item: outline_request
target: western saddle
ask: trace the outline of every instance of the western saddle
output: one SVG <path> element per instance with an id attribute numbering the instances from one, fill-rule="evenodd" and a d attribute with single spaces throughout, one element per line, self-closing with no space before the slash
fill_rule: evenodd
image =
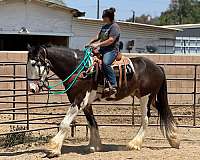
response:
<path id="1" fill-rule="evenodd" d="M 126 88 L 127 86 L 127 65 L 130 65 L 131 62 L 129 58 L 124 56 L 120 53 L 118 53 L 118 54 L 115 61 L 113 62 L 112 67 L 114 70 L 118 70 L 119 74 L 118 73 L 119 78 L 118 83 L 118 88 L 120 89 L 123 85 L 123 83 Z M 99 72 L 99 68 L 101 71 L 102 65 L 102 59 L 99 54 L 100 53 L 93 52 L 94 54 L 93 60 L 94 62 L 94 66 L 96 66 L 96 70 L 97 74 L 96 76 L 98 76 Z"/>

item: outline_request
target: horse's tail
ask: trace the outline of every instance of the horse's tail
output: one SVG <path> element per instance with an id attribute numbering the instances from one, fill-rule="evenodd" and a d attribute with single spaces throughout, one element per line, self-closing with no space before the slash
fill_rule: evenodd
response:
<path id="1" fill-rule="evenodd" d="M 175 148 L 179 148 L 180 142 L 180 141 L 177 134 L 177 130 L 176 123 L 175 123 L 173 115 L 170 108 L 168 104 L 167 87 L 167 82 L 164 70 L 162 67 L 160 67 L 164 75 L 164 78 L 161 86 L 159 91 L 157 95 L 157 107 L 160 118 L 160 127 L 163 134 L 164 135 L 166 136 L 171 146 Z"/>

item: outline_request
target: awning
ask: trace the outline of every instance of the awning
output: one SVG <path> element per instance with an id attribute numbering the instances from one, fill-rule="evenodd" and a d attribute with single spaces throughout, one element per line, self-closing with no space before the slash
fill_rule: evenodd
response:
<path id="1" fill-rule="evenodd" d="M 71 33 L 61 33 L 47 32 L 34 32 L 24 33 L 20 33 L 16 31 L 0 31 L 0 35 L 25 35 L 29 36 L 30 35 L 45 36 L 62 36 L 71 37 L 75 34 Z"/>

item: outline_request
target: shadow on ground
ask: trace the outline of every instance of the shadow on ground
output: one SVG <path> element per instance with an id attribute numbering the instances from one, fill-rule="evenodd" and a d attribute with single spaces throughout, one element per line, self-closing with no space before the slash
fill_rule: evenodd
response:
<path id="1" fill-rule="evenodd" d="M 72 146 L 64 145 L 62 148 L 62 154 L 75 153 L 83 155 L 90 154 L 89 147 L 86 145 L 76 146 Z M 46 153 L 44 149 L 34 149 L 30 150 L 22 151 L 10 152 L 6 152 L 0 153 L 0 157 L 5 156 L 16 156 L 24 154 L 32 153 L 33 154 L 39 153 L 43 152 L 41 153 Z M 119 151 L 126 151 L 128 150 L 126 146 L 124 145 L 107 144 L 104 144 L 102 147 L 102 151 L 100 152 L 104 152 Z"/>
<path id="2" fill-rule="evenodd" d="M 91 153 L 89 149 L 89 146 L 85 145 L 78 146 L 74 146 L 64 145 L 62 148 L 62 154 L 74 153 L 82 155 L 86 155 Z M 2 157 L 7 156 L 12 157 L 25 154 L 31 154 L 42 153 L 46 153 L 44 149 L 31 149 L 33 150 L 20 151 L 12 152 L 8 152 L 0 153 L 0 157 Z M 128 149 L 126 145 L 107 144 L 106 144 L 102 145 L 102 151 L 100 152 L 105 152 L 122 151 L 128 151 Z M 145 146 L 142 148 L 148 148 L 152 150 L 162 150 L 167 149 L 172 147 L 155 147 Z"/>
<path id="3" fill-rule="evenodd" d="M 21 155 L 30 153 L 34 154 L 42 152 L 44 152 L 44 150 L 40 149 L 35 149 L 31 150 L 22 151 L 10 152 L 6 152 L 0 153 L 0 157 L 6 156 L 10 156 L 9 157 Z"/>
<path id="4" fill-rule="evenodd" d="M 80 146 L 70 146 L 64 145 L 62 149 L 62 153 L 64 154 L 71 153 L 83 154 L 81 155 L 89 154 L 91 153 L 89 149 L 89 146 L 84 145 Z M 102 149 L 101 152 L 105 152 L 120 151 L 128 151 L 127 146 L 125 145 L 108 144 L 107 144 L 103 144 L 105 145 L 102 145 Z"/>

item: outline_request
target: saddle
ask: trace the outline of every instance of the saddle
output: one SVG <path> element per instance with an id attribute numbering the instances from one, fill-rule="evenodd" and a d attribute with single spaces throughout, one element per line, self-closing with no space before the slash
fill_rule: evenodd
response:
<path id="1" fill-rule="evenodd" d="M 126 68 L 129 67 L 130 67 L 132 62 L 131 62 L 129 58 L 121 55 L 122 54 L 118 54 L 120 55 L 120 59 L 118 56 L 114 62 L 113 61 L 112 68 L 114 69 L 118 82 L 118 87 L 121 88 L 124 82 L 125 87 L 127 87 L 127 74 L 133 73 L 131 72 L 133 71 Z"/>
<path id="2" fill-rule="evenodd" d="M 112 67 L 116 75 L 116 77 L 118 85 L 118 91 L 122 88 L 126 88 L 127 86 L 127 81 L 133 78 L 134 68 L 132 63 L 130 59 L 129 58 L 124 56 L 120 53 L 119 53 L 112 65 L 111 67 Z M 97 84 L 97 97 L 102 97 L 103 94 L 104 96 L 104 89 L 110 86 L 109 82 L 105 79 L 104 74 L 102 67 L 102 58 L 98 52 L 93 51 L 92 64 L 93 65 L 84 72 L 86 75 L 90 73 L 95 73 L 89 75 L 93 75 L 94 79 Z M 79 77 L 81 78 L 88 77 L 83 74 Z"/>
<path id="3" fill-rule="evenodd" d="M 134 70 L 133 65 L 130 59 L 129 58 L 124 56 L 120 53 L 119 53 L 112 65 L 111 67 L 113 68 L 116 75 L 116 77 L 118 85 L 118 90 L 122 88 L 123 87 L 127 87 L 127 81 L 133 77 L 133 74 Z M 104 75 L 102 68 L 102 59 L 100 57 L 96 56 L 94 56 L 93 59 L 94 64 L 96 73 L 95 80 L 98 84 L 98 87 L 101 86 L 100 92 L 102 92 L 103 89 L 101 89 L 109 86 L 109 83 L 105 80 Z"/>

